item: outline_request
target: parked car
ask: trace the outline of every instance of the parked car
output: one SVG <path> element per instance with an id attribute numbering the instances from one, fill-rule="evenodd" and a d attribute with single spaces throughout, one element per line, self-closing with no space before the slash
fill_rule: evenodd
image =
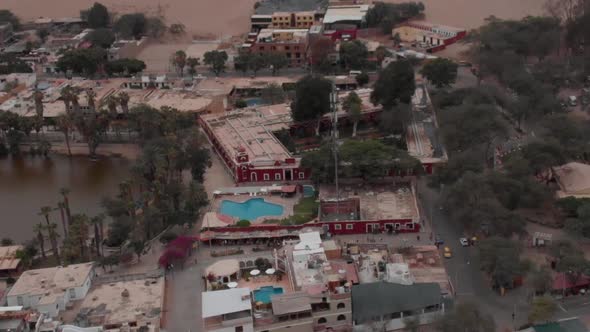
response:
<path id="1" fill-rule="evenodd" d="M 577 97 L 575 96 L 569 96 L 568 101 L 569 105 L 573 107 L 576 106 L 577 106 Z"/>
<path id="2" fill-rule="evenodd" d="M 444 248 L 443 256 L 446 258 L 452 258 L 452 252 L 450 248 L 446 246 Z"/>
<path id="3" fill-rule="evenodd" d="M 444 244 L 444 240 L 440 238 L 441 237 L 437 235 L 435 238 L 435 243 L 434 241 L 435 245 L 437 245 L 438 246 Z"/>
<path id="4" fill-rule="evenodd" d="M 469 240 L 466 238 L 460 238 L 459 240 L 461 245 L 464 247 L 468 247 L 469 245 Z"/>

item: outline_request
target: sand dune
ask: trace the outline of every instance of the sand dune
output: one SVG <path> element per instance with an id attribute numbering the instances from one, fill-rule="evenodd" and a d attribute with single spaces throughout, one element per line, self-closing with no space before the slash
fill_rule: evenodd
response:
<path id="1" fill-rule="evenodd" d="M 219 37 L 240 34 L 248 31 L 249 16 L 253 11 L 253 5 L 256 0 L 101 0 L 101 2 L 116 12 L 121 13 L 137 11 L 152 13 L 163 12 L 169 23 L 182 22 L 190 32 L 198 34 L 207 34 Z M 534 15 L 542 13 L 544 0 L 420 0 L 425 3 L 427 19 L 434 22 L 468 28 L 473 28 L 481 25 L 486 17 L 494 15 L 500 18 L 519 18 L 529 15 Z M 57 17 L 72 16 L 77 16 L 80 10 L 88 8 L 95 0 L 0 0 L 2 7 L 11 10 L 24 19 L 32 19 L 41 16 Z M 394 2 L 402 2 L 408 0 L 384 0 Z"/>
<path id="2" fill-rule="evenodd" d="M 543 14 L 543 7 L 546 0 L 418 0 L 423 2 L 426 8 L 426 19 L 432 22 L 442 24 L 466 28 L 470 29 L 475 28 L 483 24 L 485 18 L 493 15 L 499 18 L 508 19 L 518 19 L 530 15 L 539 15 Z M 383 0 L 381 1 L 398 3 L 408 1 L 406 0 Z"/>
<path id="3" fill-rule="evenodd" d="M 198 34 L 208 34 L 220 37 L 243 33 L 248 31 L 249 23 L 249 17 L 253 11 L 254 0 L 99 0 L 113 11 L 121 13 L 141 11 L 154 14 L 160 12 L 164 13 L 167 23 L 181 22 L 186 25 L 188 31 Z M 95 0 L 0 0 L 0 7 L 12 10 L 16 14 L 23 19 L 28 20 L 43 16 L 55 17 L 78 16 L 81 10 L 90 7 Z"/>

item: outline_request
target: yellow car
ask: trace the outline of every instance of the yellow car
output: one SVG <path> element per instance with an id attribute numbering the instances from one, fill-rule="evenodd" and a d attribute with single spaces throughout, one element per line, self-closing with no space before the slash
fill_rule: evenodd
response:
<path id="1" fill-rule="evenodd" d="M 448 247 L 444 247 L 443 257 L 444 256 L 446 258 L 451 258 L 452 256 L 452 252 L 450 248 Z"/>

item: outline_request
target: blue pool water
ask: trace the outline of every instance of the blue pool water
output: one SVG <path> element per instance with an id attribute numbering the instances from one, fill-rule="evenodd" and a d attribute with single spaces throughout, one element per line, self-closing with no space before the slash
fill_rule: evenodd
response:
<path id="1" fill-rule="evenodd" d="M 250 98 L 245 100 L 247 105 L 250 107 L 251 107 L 263 104 L 263 102 L 262 98 L 256 97 L 252 98 Z"/>
<path id="2" fill-rule="evenodd" d="M 283 206 L 267 202 L 262 198 L 252 198 L 242 203 L 238 203 L 233 201 L 225 200 L 221 201 L 220 212 L 223 214 L 235 217 L 241 220 L 243 219 L 251 221 L 263 216 L 279 216 L 283 214 Z"/>
<path id="3" fill-rule="evenodd" d="M 253 292 L 255 302 L 261 302 L 265 304 L 271 303 L 271 297 L 274 295 L 279 295 L 284 293 L 283 288 L 279 287 L 267 286 L 265 286 Z"/>
<path id="4" fill-rule="evenodd" d="M 315 190 L 313 186 L 309 185 L 303 185 L 303 191 L 304 197 L 314 197 L 315 195 Z"/>

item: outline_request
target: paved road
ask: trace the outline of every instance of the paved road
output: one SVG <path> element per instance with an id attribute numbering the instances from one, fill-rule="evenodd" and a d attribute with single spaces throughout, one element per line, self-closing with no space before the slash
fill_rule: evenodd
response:
<path id="1" fill-rule="evenodd" d="M 444 211 L 440 209 L 439 198 L 439 192 L 429 189 L 426 184 L 427 179 L 421 179 L 419 183 L 419 191 L 422 204 L 426 210 L 432 213 L 432 221 L 434 232 L 442 238 L 453 253 L 453 257 L 445 260 L 445 267 L 455 289 L 457 301 L 474 303 L 479 306 L 480 310 L 493 316 L 499 329 L 517 327 L 526 323 L 528 310 L 524 287 L 510 291 L 502 297 L 492 290 L 486 277 L 480 270 L 478 253 L 476 247 L 462 247 L 459 242 L 459 238 L 464 236 L 461 227 L 451 222 Z M 512 313 L 515 313 L 515 321 L 512 320 Z"/>

